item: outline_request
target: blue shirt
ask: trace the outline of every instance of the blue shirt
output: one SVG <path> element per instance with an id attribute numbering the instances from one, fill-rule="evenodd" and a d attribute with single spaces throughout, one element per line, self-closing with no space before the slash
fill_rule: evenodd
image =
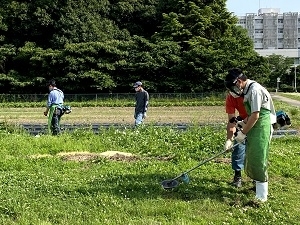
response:
<path id="1" fill-rule="evenodd" d="M 50 93 L 49 92 L 47 106 L 50 107 L 52 106 L 50 105 L 57 104 L 63 104 L 64 97 L 64 93 L 59 89 L 55 87 L 54 88 Z"/>

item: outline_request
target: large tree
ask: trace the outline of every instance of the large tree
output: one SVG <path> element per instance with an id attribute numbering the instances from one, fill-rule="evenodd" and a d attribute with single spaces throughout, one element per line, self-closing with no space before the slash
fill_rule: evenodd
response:
<path id="1" fill-rule="evenodd" d="M 181 59 L 178 65 L 176 65 L 171 69 L 174 73 L 173 80 L 177 80 L 176 83 L 181 84 L 176 91 L 202 91 L 223 88 L 223 80 L 225 71 L 231 67 L 239 67 L 250 71 L 255 69 L 253 67 L 261 67 L 258 54 L 254 51 L 253 44 L 243 29 L 236 26 L 237 19 L 225 8 L 226 0 L 209 1 L 205 0 L 183 1 L 185 0 L 174 1 L 170 0 L 173 6 L 168 14 L 164 14 L 164 19 L 162 23 L 161 30 L 153 36 L 157 42 L 161 40 L 168 40 L 178 43 L 181 47 Z M 264 72 L 256 69 L 261 75 Z M 255 64 L 250 64 L 250 62 L 255 62 Z"/>
<path id="2" fill-rule="evenodd" d="M 292 85 L 294 81 L 294 73 L 291 73 L 294 68 L 291 68 L 293 61 L 291 58 L 289 58 L 279 55 L 274 55 L 276 54 L 266 57 L 265 59 L 267 63 L 266 66 L 270 75 L 269 74 L 269 79 L 268 86 L 273 88 L 277 87 L 277 78 L 280 78 L 280 84 L 282 84 L 292 86 Z"/>

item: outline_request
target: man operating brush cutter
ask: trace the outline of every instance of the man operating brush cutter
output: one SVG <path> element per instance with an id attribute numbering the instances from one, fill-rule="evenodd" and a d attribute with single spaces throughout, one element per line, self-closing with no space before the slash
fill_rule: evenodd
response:
<path id="1" fill-rule="evenodd" d="M 245 173 L 251 178 L 256 181 L 256 194 L 255 199 L 263 202 L 267 201 L 268 191 L 268 175 L 267 171 L 268 163 L 268 156 L 271 138 L 273 130 L 272 125 L 276 123 L 276 114 L 270 94 L 266 89 L 256 82 L 247 78 L 247 77 L 239 68 L 229 70 L 224 82 L 227 89 L 239 96 L 244 96 L 244 105 L 246 109 L 248 117 L 240 124 L 242 128 L 237 133 L 235 140 L 240 143 L 245 141 L 246 138 Z"/>

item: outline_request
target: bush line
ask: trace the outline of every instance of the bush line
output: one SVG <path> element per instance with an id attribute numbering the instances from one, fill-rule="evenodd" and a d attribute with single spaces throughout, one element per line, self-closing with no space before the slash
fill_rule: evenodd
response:
<path id="1" fill-rule="evenodd" d="M 219 101 L 214 100 L 212 101 L 158 101 L 150 101 L 150 106 L 153 107 L 171 107 L 175 106 L 178 107 L 183 106 L 181 107 L 192 106 L 222 106 L 224 105 L 224 101 L 219 100 Z M 132 101 L 108 101 L 110 102 L 104 101 L 87 101 L 85 102 L 65 102 L 65 105 L 69 105 L 72 107 L 134 107 L 134 102 Z M 44 107 L 46 106 L 45 102 L 7 102 L 5 103 L 0 103 L 0 108 L 27 108 Z"/>

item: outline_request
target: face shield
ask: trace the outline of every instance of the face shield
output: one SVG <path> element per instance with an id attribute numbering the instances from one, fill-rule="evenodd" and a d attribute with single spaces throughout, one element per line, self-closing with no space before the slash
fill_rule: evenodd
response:
<path id="1" fill-rule="evenodd" d="M 224 82 L 225 84 L 225 86 L 229 91 L 232 96 L 236 98 L 235 96 L 237 96 L 238 97 L 243 95 L 243 90 L 239 87 L 237 85 L 238 79 L 233 79 L 235 80 L 228 80 Z"/>
<path id="2" fill-rule="evenodd" d="M 231 92 L 236 95 L 237 95 L 237 97 L 244 95 L 243 94 L 243 90 L 238 87 L 239 86 L 233 85 L 235 86 L 231 86 L 229 90 L 231 91 L 229 92 Z"/>

